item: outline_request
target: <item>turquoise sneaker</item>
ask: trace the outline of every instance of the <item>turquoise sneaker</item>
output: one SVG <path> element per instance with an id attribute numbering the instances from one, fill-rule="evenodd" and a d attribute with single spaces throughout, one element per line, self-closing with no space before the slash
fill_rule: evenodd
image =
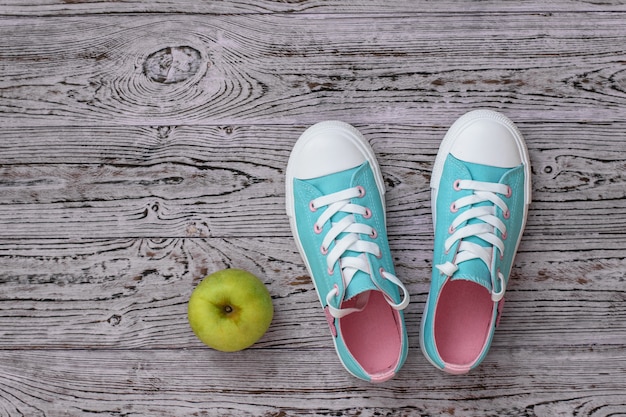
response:
<path id="1" fill-rule="evenodd" d="M 313 281 L 332 335 L 337 354 L 343 365 L 353 375 L 369 382 L 383 382 L 396 374 L 406 359 L 408 345 L 403 310 L 409 304 L 409 296 L 405 287 L 396 276 L 387 238 L 383 178 L 370 145 L 353 126 L 337 121 L 327 121 L 313 125 L 304 132 L 295 144 L 289 159 L 286 176 L 286 208 L 295 241 Z"/>
<path id="2" fill-rule="evenodd" d="M 464 115 L 453 124 L 443 140 L 436 158 L 431 179 L 432 209 L 435 238 L 432 281 L 421 325 L 420 344 L 425 357 L 436 367 L 452 374 L 465 374 L 480 364 L 488 352 L 504 301 L 505 290 L 513 262 L 523 231 L 531 198 L 531 179 L 528 152 L 521 134 L 510 119 L 497 112 L 488 110 L 475 110 Z"/>

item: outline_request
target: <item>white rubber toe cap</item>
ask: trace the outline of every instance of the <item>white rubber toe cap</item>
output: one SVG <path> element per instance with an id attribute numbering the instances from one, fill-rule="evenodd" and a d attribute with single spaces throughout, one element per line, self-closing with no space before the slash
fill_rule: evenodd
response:
<path id="1" fill-rule="evenodd" d="M 523 161 L 523 147 L 521 135 L 512 122 L 500 113 L 487 110 L 478 110 L 465 114 L 456 124 L 458 128 L 454 135 L 454 140 L 450 148 L 450 153 L 462 161 L 504 168 L 511 168 L 520 165 Z"/>
<path id="2" fill-rule="evenodd" d="M 340 121 L 322 121 L 308 128 L 295 143 L 289 158 L 286 171 L 286 212 L 293 220 L 294 212 L 293 183 L 295 179 L 306 180 L 322 177 L 357 167 L 367 161 L 373 173 L 381 200 L 384 202 L 385 184 L 373 150 L 369 143 L 359 131 L 351 125 Z"/>
<path id="3" fill-rule="evenodd" d="M 301 136 L 293 150 L 291 165 L 293 177 L 300 179 L 312 179 L 353 168 L 362 164 L 367 160 L 366 155 L 359 144 L 362 140 L 358 131 L 351 126 L 342 122 L 328 121 L 316 124 L 307 129 Z"/>

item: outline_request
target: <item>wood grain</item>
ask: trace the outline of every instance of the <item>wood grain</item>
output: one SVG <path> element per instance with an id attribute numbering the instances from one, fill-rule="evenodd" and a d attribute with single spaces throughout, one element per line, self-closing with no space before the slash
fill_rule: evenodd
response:
<path id="1" fill-rule="evenodd" d="M 327 367 L 315 369 L 318 361 L 335 362 L 321 350 L 268 349 L 254 351 L 264 359 L 239 353 L 224 358 L 223 354 L 207 350 L 179 350 L 174 352 L 157 350 L 0 351 L 0 374 L 5 382 L 0 384 L 8 399 L 3 410 L 8 413 L 23 412 L 33 416 L 56 415 L 167 415 L 318 416 L 442 415 L 467 416 L 483 415 L 516 416 L 582 415 L 595 416 L 618 415 L 626 404 L 623 392 L 623 356 L 614 349 L 572 350 L 567 358 L 555 351 L 544 351 L 530 363 L 524 350 L 493 353 L 483 368 L 495 371 L 488 379 L 481 373 L 465 378 L 462 384 L 452 382 L 454 377 L 441 374 L 429 365 L 411 358 L 399 376 L 386 384 L 373 386 Z M 592 368 L 606 366 L 616 369 L 603 383 L 597 383 L 597 374 Z M 507 373 L 497 372 L 496 362 L 507 362 Z M 180 363 L 188 364 L 184 373 L 180 372 Z M 312 411 L 307 404 L 320 404 Z M 94 363 L 102 364 L 95 374 Z M 20 380 L 29 382 L 15 386 Z M 297 384 L 292 378 L 298 374 Z"/>
<path id="2" fill-rule="evenodd" d="M 284 172 L 291 147 L 305 126 L 243 126 L 209 127 L 182 126 L 167 128 L 138 127 L 134 128 L 18 128 L 4 129 L 0 162 L 0 236 L 16 238 L 51 238 L 190 237 L 291 236 L 284 210 Z M 622 134 L 625 124 L 585 124 L 584 130 L 578 125 L 519 123 L 529 145 L 533 170 L 533 202 L 526 233 L 527 242 L 568 236 L 562 248 L 623 248 L 621 231 L 626 224 L 625 182 Z M 358 125 L 378 153 L 386 183 L 391 236 L 424 235 L 431 233 L 429 180 L 432 163 L 445 129 L 405 125 Z M 612 224 L 604 222 L 606 215 L 611 215 Z M 572 236 L 591 238 L 583 241 Z"/>
<path id="3" fill-rule="evenodd" d="M 221 239 L 188 238 L 184 239 L 146 239 L 78 241 L 59 240 L 42 243 L 2 241 L 0 245 L 0 284 L 4 290 L 0 305 L 0 323 L 4 349 L 39 349 L 136 348 L 153 349 L 200 348 L 200 344 L 187 327 L 186 306 L 191 290 L 208 273 L 228 267 L 239 267 L 252 271 L 264 280 L 273 297 L 276 313 L 273 325 L 257 347 L 328 348 L 327 325 L 318 310 L 319 303 L 312 284 L 291 239 L 283 238 L 251 238 Z M 544 249 L 540 252 L 528 250 L 525 241 L 518 255 L 507 294 L 507 306 L 494 347 L 511 349 L 521 344 L 528 349 L 565 349 L 595 345 L 619 346 L 626 335 L 626 313 L 621 307 L 626 297 L 626 292 L 619 289 L 626 269 L 622 251 L 598 251 L 579 259 L 583 251 Z M 432 239 L 414 240 L 394 238 L 390 241 L 398 272 L 412 294 L 413 303 L 406 314 L 413 347 L 417 348 L 418 327 L 430 277 Z M 546 338 L 559 336 L 546 347 Z"/>
<path id="4" fill-rule="evenodd" d="M 192 3 L 174 0 L 155 0 L 148 2 L 139 0 L 119 2 L 115 1 L 71 0 L 39 0 L 35 2 L 24 0 L 3 0 L 0 5 L 3 14 L 21 16 L 48 16 L 87 14 L 98 14 L 111 15 L 125 13 L 169 13 L 203 15 L 242 14 L 314 13 L 319 15 L 342 13 L 373 14 L 390 13 L 398 14 L 431 13 L 503 12 L 554 12 L 625 11 L 624 3 L 620 1 L 579 0 L 575 1 L 562 0 L 546 2 L 539 2 L 531 0 L 521 0 L 513 2 L 503 2 L 492 0 L 469 2 L 458 0 L 445 0 L 421 4 L 400 0 L 372 1 L 365 3 L 361 0 L 318 0 L 282 1 L 260 0 L 248 1 L 234 0 L 214 2 L 200 1 Z"/>
<path id="5" fill-rule="evenodd" d="M 168 15 L 127 15 L 38 18 L 0 17 L 0 56 L 5 64 L 0 71 L 0 126 L 101 125 L 127 125 L 160 126 L 199 124 L 309 124 L 319 120 L 338 117 L 356 123 L 415 123 L 430 126 L 449 126 L 445 113 L 461 114 L 471 107 L 505 108 L 521 122 L 610 122 L 622 120 L 626 86 L 623 68 L 625 36 L 622 13 L 556 13 L 479 13 L 468 16 L 463 14 L 358 16 L 344 15 L 245 15 L 212 17 Z M 166 47 L 183 47 L 197 49 L 201 61 L 195 74 L 176 84 L 156 82 L 143 74 L 147 58 Z"/>

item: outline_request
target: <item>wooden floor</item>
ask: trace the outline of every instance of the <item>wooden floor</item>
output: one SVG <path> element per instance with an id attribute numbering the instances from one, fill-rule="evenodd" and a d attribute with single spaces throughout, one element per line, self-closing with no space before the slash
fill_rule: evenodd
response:
<path id="1" fill-rule="evenodd" d="M 403 1 L 323 0 L 123 1 L 0 0 L 0 416 L 524 416 L 626 416 L 626 4 L 622 1 Z M 291 238 L 284 207 L 284 177 L 289 151 L 304 128 L 324 119 L 340 119 L 358 126 L 376 151 L 387 185 L 388 227 L 397 273 L 410 290 L 412 302 L 406 311 L 410 348 L 408 361 L 395 379 L 376 386 L 351 377 L 340 365 L 311 282 Z M 429 284 L 433 240 L 430 213 L 429 180 L 437 148 L 448 127 L 461 114 L 478 107 L 502 111 L 517 123 L 528 143 L 533 169 L 533 202 L 507 294 L 507 305 L 489 355 L 480 368 L 466 376 L 451 376 L 434 369 L 421 354 L 418 343 L 419 325 Z M 193 288 L 205 274 L 227 267 L 245 268 L 264 279 L 276 305 L 273 325 L 257 345 L 238 353 L 218 353 L 200 344 L 187 325 L 186 304 Z"/>

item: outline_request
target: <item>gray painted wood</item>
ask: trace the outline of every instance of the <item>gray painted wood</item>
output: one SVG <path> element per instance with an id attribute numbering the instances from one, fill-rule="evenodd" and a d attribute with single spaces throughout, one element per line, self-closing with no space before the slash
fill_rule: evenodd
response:
<path id="1" fill-rule="evenodd" d="M 539 2 L 532 0 L 520 0 L 513 2 L 502 2 L 495 0 L 484 0 L 473 2 L 458 0 L 411 2 L 403 0 L 370 1 L 356 0 L 320 0 L 292 1 L 252 0 L 248 1 L 232 0 L 216 2 L 206 1 L 186 2 L 174 0 L 156 0 L 149 2 L 138 0 L 118 1 L 40 0 L 36 1 L 22 0 L 1 0 L 0 4 L 5 14 L 16 16 L 33 16 L 89 14 L 152 13 L 203 14 L 217 15 L 230 14 L 300 13 L 321 14 L 349 13 L 368 14 L 395 13 L 458 13 L 511 12 L 555 12 L 624 11 L 626 3 L 622 0 L 611 1 L 593 0 L 556 0 L 548 2 Z"/>
<path id="2" fill-rule="evenodd" d="M 0 415 L 5 416 L 379 416 L 612 416 L 626 414 L 626 315 L 624 286 L 626 266 L 625 110 L 626 12 L 623 1 L 495 2 L 491 1 L 285 2 L 62 2 L 42 0 L 0 3 Z M 330 118 L 354 123 L 372 143 L 386 180 L 390 243 L 399 275 L 413 296 L 406 315 L 410 341 L 409 359 L 397 378 L 378 386 L 351 378 L 338 362 L 313 287 L 292 241 L 284 209 L 284 172 L 291 147 L 307 125 Z M 448 126 L 461 114 L 478 106 L 500 110 L 517 122 L 527 141 L 533 166 L 533 205 L 507 293 L 506 309 L 485 364 L 468 376 L 447 376 L 429 365 L 418 349 L 419 323 L 429 285 L 433 241 L 428 184 L 435 154 Z M 271 328 L 254 347 L 229 355 L 206 349 L 187 327 L 186 303 L 192 290 L 205 274 L 227 267 L 241 267 L 261 276 L 273 296 L 276 314 Z"/>

